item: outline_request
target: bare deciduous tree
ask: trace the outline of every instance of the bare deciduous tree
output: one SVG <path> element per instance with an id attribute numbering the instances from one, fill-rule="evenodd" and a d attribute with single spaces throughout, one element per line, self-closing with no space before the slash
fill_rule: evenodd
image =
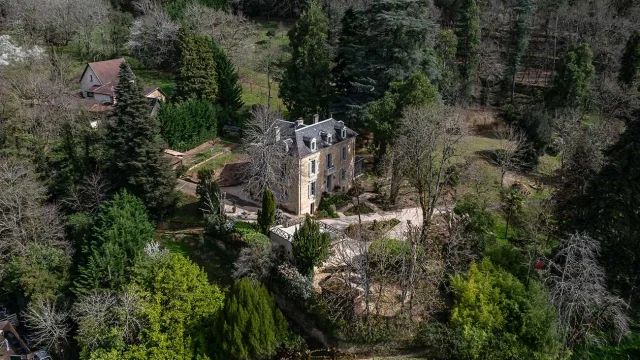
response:
<path id="1" fill-rule="evenodd" d="M 104 291 L 95 291 L 79 299 L 75 302 L 72 316 L 78 325 L 77 340 L 83 348 L 89 349 L 94 349 L 99 347 L 108 329 L 108 325 L 113 322 L 113 316 L 111 309 L 115 307 L 117 303 L 117 298 L 114 294 Z"/>
<path id="2" fill-rule="evenodd" d="M 94 214 L 98 213 L 102 204 L 108 199 L 109 184 L 100 173 L 93 173 L 86 177 L 77 188 L 71 190 L 70 195 L 61 201 L 75 211 L 85 211 Z"/>
<path id="3" fill-rule="evenodd" d="M 247 153 L 248 161 L 244 179 L 247 188 L 253 197 L 259 198 L 264 190 L 268 188 L 273 192 L 278 204 L 283 204 L 289 201 L 289 189 L 299 171 L 296 158 L 287 152 L 287 146 L 283 140 L 290 134 L 286 134 L 287 128 L 278 126 L 280 115 L 262 106 L 257 106 L 253 109 L 251 118 L 244 132 L 244 147 Z M 295 149 L 289 149 L 290 153 Z"/>
<path id="4" fill-rule="evenodd" d="M 549 289 L 550 299 L 557 311 L 559 325 L 565 346 L 572 348 L 577 345 L 603 342 L 599 331 L 609 332 L 616 343 L 620 341 L 624 335 L 629 332 L 629 320 L 626 314 L 628 306 L 622 299 L 611 294 L 606 287 L 605 272 L 597 259 L 600 248 L 598 241 L 583 233 L 576 233 L 562 240 L 558 250 L 553 258 L 549 262 L 545 277 L 545 282 Z"/>
<path id="5" fill-rule="evenodd" d="M 465 126 L 459 113 L 452 108 L 444 107 L 426 107 L 424 108 L 409 108 L 404 113 L 398 129 L 398 137 L 391 150 L 403 173 L 408 182 L 417 193 L 418 202 L 422 212 L 422 243 L 426 242 L 427 233 L 437 206 L 442 197 L 443 191 L 451 175 L 450 171 L 456 157 L 456 146 L 463 137 L 465 132 Z"/>
<path id="6" fill-rule="evenodd" d="M 27 256 L 29 247 L 37 244 L 61 249 L 70 255 L 72 251 L 71 245 L 64 238 L 64 229 L 56 207 L 52 205 L 44 205 L 43 202 L 46 197 L 46 191 L 27 167 L 12 160 L 0 158 L 0 240 L 0 279 L 2 279 L 3 265 L 15 256 Z"/>
<path id="7" fill-rule="evenodd" d="M 505 176 L 508 171 L 516 171 L 523 167 L 525 164 L 521 155 L 522 149 L 526 142 L 526 137 L 522 131 L 513 126 L 509 126 L 507 129 L 498 133 L 499 144 L 499 148 L 492 151 L 491 155 L 486 157 L 500 169 L 500 184 L 504 187 L 504 180 Z"/>
<path id="8" fill-rule="evenodd" d="M 171 68 L 175 66 L 177 57 L 178 35 L 180 24 L 170 18 L 166 11 L 153 0 L 141 0 L 136 3 L 136 9 L 144 16 L 137 18 L 133 25 L 128 46 L 132 54 L 140 59 L 148 66 L 154 68 Z"/>
<path id="9" fill-rule="evenodd" d="M 64 310 L 57 307 L 55 301 L 49 299 L 37 298 L 30 303 L 28 308 L 22 315 L 36 343 L 41 346 L 54 353 L 58 354 L 62 353 L 66 344 L 71 329 L 68 322 L 69 314 Z"/>
<path id="10" fill-rule="evenodd" d="M 236 64 L 241 64 L 252 57 L 251 51 L 254 47 L 257 40 L 258 33 L 255 24 L 241 13 L 235 14 L 227 11 L 214 9 L 193 1 L 186 8 L 185 13 L 185 17 L 197 32 L 210 36 L 220 46 L 221 46 Z"/>
<path id="11" fill-rule="evenodd" d="M 239 279 L 243 277 L 251 278 L 263 283 L 268 279 L 272 270 L 276 263 L 276 258 L 270 243 L 266 244 L 257 243 L 247 247 L 243 248 L 234 264 L 234 270 L 231 276 L 235 279 Z"/>

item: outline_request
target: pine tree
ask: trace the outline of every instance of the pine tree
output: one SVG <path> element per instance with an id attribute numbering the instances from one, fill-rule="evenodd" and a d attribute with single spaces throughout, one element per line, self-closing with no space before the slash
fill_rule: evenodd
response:
<path id="1" fill-rule="evenodd" d="M 606 270 L 609 282 L 613 289 L 631 302 L 640 301 L 640 294 L 637 290 L 640 286 L 640 208 L 640 161 L 640 118 L 629 123 L 628 127 L 615 144 L 605 152 L 606 164 L 589 184 L 585 195 L 577 199 L 576 208 L 581 210 L 568 230 L 586 230 L 594 238 L 601 241 L 601 260 Z"/>
<path id="2" fill-rule="evenodd" d="M 462 96 L 465 101 L 469 101 L 473 93 L 473 88 L 480 57 L 481 26 L 480 19 L 480 9 L 476 0 L 463 0 L 457 25 L 456 34 L 458 39 L 457 46 L 458 44 L 457 55 L 461 60 L 459 67 L 462 89 L 461 88 Z"/>
<path id="3" fill-rule="evenodd" d="M 258 225 L 263 234 L 268 235 L 271 227 L 275 223 L 276 208 L 276 204 L 275 199 L 273 193 L 268 188 L 263 191 L 262 205 L 262 209 L 258 211 L 257 218 Z"/>
<path id="4" fill-rule="evenodd" d="M 164 145 L 159 133 L 159 127 L 154 116 L 150 118 L 150 107 L 147 99 L 143 97 L 141 88 L 137 83 L 127 61 L 120 66 L 119 84 L 116 89 L 117 104 L 112 113 L 112 121 L 108 129 L 106 145 L 110 152 L 111 160 L 108 171 L 114 189 L 127 189 L 133 194 L 142 199 L 151 213 L 156 216 L 162 216 L 174 206 L 176 197 L 174 193 L 175 181 L 175 175 L 163 155 Z"/>
<path id="5" fill-rule="evenodd" d="M 280 95 L 288 110 L 291 118 L 307 117 L 312 114 L 325 114 L 334 95 L 334 90 L 331 85 L 331 63 L 327 42 L 328 22 L 317 1 L 314 1 L 289 32 L 290 45 L 292 50 L 292 57 L 283 75 L 280 85 Z"/>
<path id="6" fill-rule="evenodd" d="M 268 358 L 274 355 L 277 349 L 285 338 L 287 331 L 287 322 L 264 286 L 253 282 L 247 278 L 243 278 L 234 284 L 229 295 L 225 298 L 224 310 L 220 314 L 217 323 L 217 331 L 212 335 L 219 349 L 216 353 L 218 359 L 232 359 L 243 360 Z"/>
<path id="7" fill-rule="evenodd" d="M 125 190 L 115 195 L 99 215 L 92 235 L 87 241 L 82 248 L 84 263 L 79 266 L 78 275 L 76 282 L 76 293 L 83 294 L 98 289 L 121 289 L 130 279 L 129 267 L 133 265 L 136 258 L 145 245 L 153 239 L 155 226 L 148 220 L 147 212 L 142 201 Z"/>
<path id="8" fill-rule="evenodd" d="M 626 86 L 630 86 L 639 81 L 640 81 L 640 30 L 635 30 L 627 41 L 621 62 L 621 66 L 618 78 L 620 82 Z"/>
<path id="9" fill-rule="evenodd" d="M 581 107 L 585 107 L 589 105 L 590 97 L 595 69 L 592 63 L 593 55 L 588 43 L 582 43 L 571 47 L 563 57 L 557 72 L 554 77 L 552 87 L 547 94 L 546 99 L 547 105 L 551 107 L 568 107 L 572 108 Z"/>
<path id="10" fill-rule="evenodd" d="M 180 29 L 179 38 L 179 59 L 178 74 L 176 83 L 175 98 L 180 101 L 184 101 L 190 99 L 200 99 L 212 102 L 216 102 L 218 89 L 217 83 L 216 66 L 213 52 L 206 38 L 196 34 L 191 30 L 185 26 Z"/>
<path id="11" fill-rule="evenodd" d="M 313 276 L 313 270 L 315 266 L 319 266 L 327 260 L 329 256 L 329 247 L 331 243 L 331 239 L 328 233 L 321 232 L 318 224 L 312 220 L 310 216 L 306 215 L 305 221 L 294 233 L 292 247 L 292 251 L 299 271 L 304 275 L 311 277 Z"/>
<path id="12" fill-rule="evenodd" d="M 212 39 L 209 43 L 214 55 L 216 66 L 218 93 L 217 102 L 222 109 L 221 115 L 218 123 L 220 128 L 223 124 L 240 125 L 239 112 L 244 105 L 242 97 L 242 88 L 239 83 L 239 75 L 233 63 L 224 50 L 217 45 Z"/>
<path id="13" fill-rule="evenodd" d="M 507 58 L 507 64 L 504 77 L 505 88 L 510 89 L 512 103 L 515 91 L 515 80 L 517 72 L 520 70 L 523 58 L 527 51 L 531 34 L 533 21 L 533 15 L 535 11 L 535 5 L 534 0 L 517 0 L 514 7 L 515 21 L 511 36 Z"/>

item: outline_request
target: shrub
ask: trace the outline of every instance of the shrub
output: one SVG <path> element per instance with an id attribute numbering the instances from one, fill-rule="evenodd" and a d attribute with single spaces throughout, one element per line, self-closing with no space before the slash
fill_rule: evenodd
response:
<path id="1" fill-rule="evenodd" d="M 369 255 L 373 266 L 385 266 L 395 271 L 400 271 L 404 260 L 408 264 L 411 254 L 411 250 L 409 242 L 391 238 L 387 239 L 382 238 L 373 242 L 369 248 Z M 424 257 L 424 249 L 421 247 L 417 247 L 416 254 L 418 263 L 420 263 Z"/>
<path id="2" fill-rule="evenodd" d="M 184 151 L 192 148 L 208 140 L 215 138 L 217 133 L 217 127 L 218 107 L 202 100 L 188 100 L 188 101 L 176 104 L 166 104 L 161 106 L 158 116 L 161 126 L 161 135 L 167 142 L 170 148 L 180 151 Z"/>
<path id="3" fill-rule="evenodd" d="M 345 206 L 349 203 L 350 199 L 348 195 L 344 193 L 339 192 L 332 195 L 326 195 L 322 197 L 318 206 L 318 210 L 326 212 L 327 216 L 325 217 L 338 218 L 337 210 Z"/>
<path id="4" fill-rule="evenodd" d="M 238 232 L 241 236 L 241 240 L 245 242 L 245 243 L 249 245 L 254 244 L 270 244 L 270 239 L 265 235 L 254 229 L 239 228 L 241 229 L 236 228 L 236 232 Z"/>

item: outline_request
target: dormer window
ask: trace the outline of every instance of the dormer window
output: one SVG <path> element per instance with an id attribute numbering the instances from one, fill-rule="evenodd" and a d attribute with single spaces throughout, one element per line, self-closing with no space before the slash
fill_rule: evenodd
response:
<path id="1" fill-rule="evenodd" d="M 316 151 L 317 150 L 317 146 L 316 139 L 314 138 L 312 138 L 310 142 L 310 148 L 312 151 Z"/>
<path id="2" fill-rule="evenodd" d="M 326 138 L 326 142 L 330 144 L 332 143 L 332 135 L 330 134 L 328 134 Z"/>
<path id="3" fill-rule="evenodd" d="M 346 127 L 343 127 L 341 130 L 341 137 L 342 139 L 346 139 L 347 135 Z"/>

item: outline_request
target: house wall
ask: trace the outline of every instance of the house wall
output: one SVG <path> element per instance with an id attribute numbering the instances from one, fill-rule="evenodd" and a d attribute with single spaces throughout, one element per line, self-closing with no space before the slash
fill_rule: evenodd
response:
<path id="1" fill-rule="evenodd" d="M 81 81 L 82 96 L 86 99 L 86 91 L 93 86 L 98 85 L 102 85 L 102 84 L 91 68 L 88 65 Z M 90 81 L 91 77 L 92 75 L 93 77 L 93 82 Z"/>
<path id="2" fill-rule="evenodd" d="M 111 103 L 113 102 L 111 96 L 102 94 L 94 94 L 94 99 L 96 102 L 105 103 Z"/>
<path id="3" fill-rule="evenodd" d="M 355 137 L 340 142 L 316 152 L 300 160 L 299 165 L 299 175 L 298 179 L 299 183 L 293 185 L 291 189 L 291 193 L 292 202 L 284 207 L 288 210 L 297 214 L 305 214 L 311 212 L 311 204 L 315 204 L 315 211 L 324 192 L 335 192 L 338 185 L 342 191 L 349 190 L 353 182 L 353 175 L 355 156 Z M 329 176 L 327 166 L 327 156 L 328 152 L 332 154 L 335 171 L 331 175 L 331 189 L 327 189 L 327 176 Z M 315 176 L 310 176 L 309 169 L 309 164 L 312 159 L 317 159 L 317 171 Z M 312 180 L 316 180 L 316 195 L 310 198 L 308 185 Z M 345 162 L 341 158 L 341 149 L 346 146 L 347 148 L 347 157 Z M 346 177 L 344 181 L 340 179 L 341 170 L 343 167 L 346 171 Z"/>

